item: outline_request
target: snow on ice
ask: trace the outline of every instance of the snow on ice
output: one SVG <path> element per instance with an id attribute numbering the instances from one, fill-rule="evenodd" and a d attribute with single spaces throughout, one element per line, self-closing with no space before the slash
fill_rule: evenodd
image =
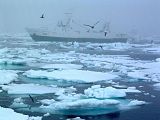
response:
<path id="1" fill-rule="evenodd" d="M 42 120 L 42 117 L 29 117 L 28 115 L 24 115 L 19 113 L 14 112 L 13 110 L 8 108 L 4 108 L 0 107 L 0 119 L 3 120 Z"/>
<path id="2" fill-rule="evenodd" d="M 39 70 L 35 71 L 36 70 L 30 70 L 28 71 L 27 71 L 23 74 L 27 76 L 27 77 L 34 78 L 40 78 L 44 79 L 42 78 L 53 79 L 59 79 L 68 81 L 79 82 L 87 82 L 85 83 L 94 82 L 106 80 L 109 80 L 114 79 L 118 77 L 117 75 L 114 75 L 111 73 L 96 72 L 92 71 L 76 70 L 69 70 L 53 71 L 51 72 Z"/>
<path id="3" fill-rule="evenodd" d="M 17 80 L 18 76 L 16 71 L 8 70 L 0 70 L 0 84 L 8 84 L 12 82 Z"/>
<path id="4" fill-rule="evenodd" d="M 51 69 L 60 70 L 73 69 L 80 69 L 84 66 L 81 65 L 71 64 L 48 64 L 43 66 L 40 68 L 47 69 Z"/>
<path id="5" fill-rule="evenodd" d="M 7 85 L 1 85 L 2 89 L 8 92 L 8 94 L 39 94 L 54 93 L 63 92 L 64 90 L 63 88 L 59 88 L 56 86 L 47 86 L 35 84 L 11 84 Z"/>

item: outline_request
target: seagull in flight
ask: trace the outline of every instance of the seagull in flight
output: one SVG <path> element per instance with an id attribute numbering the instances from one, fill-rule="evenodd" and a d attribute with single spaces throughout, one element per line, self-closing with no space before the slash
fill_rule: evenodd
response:
<path id="1" fill-rule="evenodd" d="M 101 21 L 98 21 L 93 25 L 84 24 L 84 26 L 87 26 L 93 29 L 95 28 L 95 26 Z"/>
<path id="2" fill-rule="evenodd" d="M 35 102 L 32 96 L 30 94 L 29 97 L 34 104 Z"/>
<path id="3" fill-rule="evenodd" d="M 39 18 L 44 18 L 44 14 L 41 14 L 43 15 Z"/>

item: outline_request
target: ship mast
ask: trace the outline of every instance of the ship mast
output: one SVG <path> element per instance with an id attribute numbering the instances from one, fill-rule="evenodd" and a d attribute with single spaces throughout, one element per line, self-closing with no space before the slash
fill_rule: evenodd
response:
<path id="1" fill-rule="evenodd" d="M 61 20 L 62 21 L 59 21 L 57 26 L 63 29 L 61 30 L 66 32 L 68 29 L 71 29 L 70 22 L 71 24 L 72 18 L 71 20 L 72 14 L 73 13 L 63 13 L 65 14 L 67 18 L 66 22 Z"/>
<path id="2" fill-rule="evenodd" d="M 103 29 L 99 31 L 103 33 L 104 33 L 105 38 L 107 36 L 108 36 L 109 33 L 111 33 L 110 28 L 110 22 L 108 22 L 104 24 L 102 28 Z"/>

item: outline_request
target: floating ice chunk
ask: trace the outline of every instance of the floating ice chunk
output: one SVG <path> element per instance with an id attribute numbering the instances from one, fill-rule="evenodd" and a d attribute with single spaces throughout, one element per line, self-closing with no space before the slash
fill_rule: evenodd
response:
<path id="1" fill-rule="evenodd" d="M 74 117 L 76 118 L 69 118 L 65 120 L 86 120 L 79 117 Z"/>
<path id="2" fill-rule="evenodd" d="M 75 89 L 72 85 L 71 87 L 68 87 L 63 89 L 61 88 L 62 90 L 57 91 L 55 94 L 55 95 L 59 96 L 63 96 L 65 94 L 71 94 L 76 91 L 76 87 Z"/>
<path id="3" fill-rule="evenodd" d="M 130 106 L 139 106 L 147 104 L 145 101 L 131 100 L 133 101 L 129 101 L 131 102 L 127 105 Z"/>
<path id="4" fill-rule="evenodd" d="M 24 101 L 20 96 L 19 98 L 15 98 L 14 101 L 14 102 L 19 103 L 25 102 Z"/>
<path id="5" fill-rule="evenodd" d="M 71 53 L 69 52 L 67 53 L 58 53 L 43 55 L 44 56 L 41 55 L 37 56 L 40 60 L 47 61 L 49 61 L 61 63 L 69 63 L 76 60 L 79 60 L 79 56 L 77 59 L 78 54 L 77 56 L 75 53 Z"/>
<path id="6" fill-rule="evenodd" d="M 52 93 L 56 93 L 61 91 L 65 91 L 64 90 L 63 88 L 59 88 L 55 86 L 56 87 L 52 86 L 47 86 L 35 84 L 12 84 L 8 85 L 1 85 L 2 89 L 8 92 L 8 94 L 41 94 Z"/>
<path id="7" fill-rule="evenodd" d="M 152 70 L 150 69 L 155 70 L 152 72 L 160 72 L 158 71 L 154 71 L 159 69 L 158 68 L 160 67 L 160 62 L 155 62 L 153 61 L 148 63 L 142 64 L 142 66 L 140 67 L 144 68 L 148 68 L 143 70 L 149 70 L 147 69 Z M 150 72 L 151 72 L 151 71 L 150 70 Z"/>
<path id="8" fill-rule="evenodd" d="M 127 74 L 130 69 L 131 68 L 129 68 L 125 66 L 120 65 L 117 67 L 117 71 L 118 69 L 120 73 L 123 74 Z"/>
<path id="9" fill-rule="evenodd" d="M 126 89 L 120 89 L 127 93 L 141 93 L 141 91 L 137 90 L 136 87 L 129 87 Z"/>
<path id="10" fill-rule="evenodd" d="M 19 65 L 25 65 L 26 64 L 26 60 L 22 59 L 11 59 L 7 58 L 9 59 L 5 58 L 6 59 L 2 58 L 4 59 L 0 59 L 0 64 L 6 64 Z"/>
<path id="11" fill-rule="evenodd" d="M 160 82 L 159 78 L 160 80 L 160 74 L 159 70 L 160 66 L 160 62 L 157 62 L 153 61 L 151 62 L 146 63 L 139 65 L 144 69 L 136 70 L 132 71 L 134 72 L 128 72 L 128 76 L 129 76 L 133 78 L 140 79 L 151 80 L 155 82 Z"/>
<path id="12" fill-rule="evenodd" d="M 0 84 L 8 84 L 12 82 L 12 81 L 16 81 L 18 77 L 17 73 L 15 71 L 7 70 L 0 70 Z"/>
<path id="13" fill-rule="evenodd" d="M 160 47 L 158 46 L 153 46 L 155 47 L 150 47 L 143 49 L 145 51 L 155 53 L 160 53 Z"/>
<path id="14" fill-rule="evenodd" d="M 0 107 L 0 119 L 3 120 L 28 120 L 28 119 L 30 117 L 28 115 L 24 115 L 19 113 L 14 112 L 13 110 L 8 108 L 4 108 Z M 29 119 L 30 120 L 32 120 L 32 119 Z M 35 120 L 37 119 L 33 119 L 34 120 Z M 39 118 L 39 120 L 40 120 L 40 119 Z"/>
<path id="15" fill-rule="evenodd" d="M 121 85 L 115 84 L 117 85 L 111 85 L 116 88 L 120 88 L 123 89 L 124 87 L 124 89 L 128 87 L 125 85 Z"/>
<path id="16" fill-rule="evenodd" d="M 34 70 L 30 70 L 28 71 L 27 71 L 23 74 L 27 76 L 27 77 L 34 78 L 39 78 L 56 79 L 60 79 L 68 81 L 81 82 L 95 82 L 100 81 L 113 79 L 119 77 L 116 75 L 114 75 L 110 73 L 96 72 L 92 71 L 76 70 L 69 70 L 55 71 L 49 72 L 40 70 L 36 71 Z"/>
<path id="17" fill-rule="evenodd" d="M 60 110 L 75 109 L 79 109 L 94 108 L 104 108 L 114 105 L 112 106 L 117 105 L 120 103 L 120 102 L 116 100 L 110 99 L 101 100 L 95 99 L 91 98 L 93 99 L 81 99 L 74 101 L 63 101 L 55 102 L 51 104 L 48 106 L 41 106 L 41 108 L 48 109 L 52 109 L 53 111 L 56 110 Z"/>
<path id="18" fill-rule="evenodd" d="M 151 93 L 144 93 L 144 95 L 149 95 Z"/>
<path id="19" fill-rule="evenodd" d="M 47 113 L 42 116 L 48 117 L 46 116 L 50 116 L 50 113 Z"/>
<path id="20" fill-rule="evenodd" d="M 49 105 L 55 103 L 53 102 L 57 102 L 53 99 L 48 100 L 50 99 L 42 99 L 44 100 L 40 100 L 40 104 L 41 103 L 45 105 Z"/>
<path id="21" fill-rule="evenodd" d="M 101 88 L 101 86 L 99 85 L 96 85 L 92 86 L 92 87 L 85 90 L 84 91 L 85 95 L 89 96 L 87 97 L 103 98 L 118 98 L 125 97 L 126 95 L 126 93 L 140 93 L 142 92 L 138 90 L 134 87 L 129 87 L 126 89 L 118 89 L 111 87 Z"/>
<path id="22" fill-rule="evenodd" d="M 67 87 L 64 91 L 66 93 L 72 93 L 78 90 L 72 86 L 71 87 Z"/>
<path id="23" fill-rule="evenodd" d="M 36 117 L 30 117 L 26 120 L 42 120 L 42 117 L 38 117 L 40 116 Z"/>
<path id="24" fill-rule="evenodd" d="M 159 62 L 160 62 L 160 58 L 157 58 L 156 61 Z"/>
<path id="25" fill-rule="evenodd" d="M 74 48 L 78 48 L 79 47 L 79 43 L 78 42 L 74 42 L 74 44 L 73 42 Z"/>
<path id="26" fill-rule="evenodd" d="M 37 71 L 33 70 L 28 70 L 30 71 L 26 71 L 23 75 L 25 75 L 30 78 L 38 78 L 42 79 L 45 78 L 52 79 L 52 74 L 51 73 L 53 72 L 49 72 L 40 70 Z"/>
<path id="27" fill-rule="evenodd" d="M 101 88 L 101 86 L 99 85 L 96 85 L 92 86 L 92 87 L 85 90 L 84 91 L 85 95 L 89 96 L 87 97 L 102 98 L 116 98 L 125 97 L 126 95 L 126 93 L 122 90 L 111 87 Z"/>
<path id="28" fill-rule="evenodd" d="M 26 104 L 25 104 L 23 99 L 21 97 L 19 98 L 15 98 L 11 106 L 10 104 L 11 109 L 12 108 L 21 108 L 26 107 L 26 108 L 30 106 Z"/>
<path id="29" fill-rule="evenodd" d="M 118 56 L 112 55 L 114 56 L 107 56 L 109 57 L 105 56 L 108 58 L 106 58 L 102 61 L 106 60 L 105 61 L 117 64 L 122 64 L 127 65 L 133 63 L 137 62 L 136 61 L 127 56 Z M 96 57 L 96 59 L 97 59 L 97 58 Z M 101 57 L 101 59 L 102 59 L 102 58 Z"/>
<path id="30" fill-rule="evenodd" d="M 57 97 L 57 99 L 65 101 L 72 101 L 81 99 L 86 98 L 87 98 L 85 95 L 81 94 L 72 93 L 70 94 L 62 94 Z"/>
<path id="31" fill-rule="evenodd" d="M 119 71 L 122 73 L 128 74 L 127 73 L 128 71 L 135 70 L 135 68 L 140 68 L 142 67 L 143 69 L 144 65 L 146 67 L 148 66 L 143 64 L 145 63 L 149 63 L 148 62 L 140 60 L 136 60 L 129 58 L 131 57 L 126 56 L 118 55 L 120 56 L 114 55 L 106 55 L 108 56 L 104 55 L 82 55 L 80 56 L 81 60 L 81 63 L 83 63 L 88 66 L 93 66 L 91 67 L 95 66 L 107 69 L 111 69 Z"/>
<path id="32" fill-rule="evenodd" d="M 92 50 L 118 50 L 118 51 L 127 49 L 131 48 L 131 45 L 130 44 L 122 43 L 108 43 L 106 44 L 102 43 L 104 44 L 100 43 L 93 43 L 95 44 L 90 43 L 86 45 L 85 48 Z"/>
<path id="33" fill-rule="evenodd" d="M 102 113 L 104 114 L 114 112 L 118 110 L 118 106 L 120 102 L 116 100 L 110 99 L 101 100 L 95 99 L 78 99 L 80 100 L 71 101 L 67 100 L 69 101 L 58 101 L 54 103 L 49 105 L 50 106 L 40 106 L 41 111 L 45 113 L 57 114 L 70 115 L 89 115 L 102 114 Z M 100 112 L 97 111 L 97 107 L 100 111 Z"/>
<path id="34" fill-rule="evenodd" d="M 107 45 L 106 44 L 103 48 L 105 49 L 103 50 L 109 50 L 107 49 L 112 50 L 117 50 L 117 51 L 121 50 L 125 50 L 131 48 L 131 45 L 126 43 L 111 43 Z"/>
<path id="35" fill-rule="evenodd" d="M 157 97 L 155 95 L 151 95 L 152 99 L 153 98 Z"/>
<path id="36" fill-rule="evenodd" d="M 8 48 L 6 47 L 1 49 L 0 50 L 0 55 L 3 56 L 4 56 L 4 53 L 5 55 L 8 51 Z"/>
<path id="37" fill-rule="evenodd" d="M 155 89 L 160 91 L 160 83 L 157 83 L 152 86 L 155 88 Z"/>
<path id="38" fill-rule="evenodd" d="M 128 72 L 128 76 L 133 78 L 140 79 L 150 79 L 146 77 L 146 73 L 139 71 L 135 71 L 133 72 Z"/>
<path id="39" fill-rule="evenodd" d="M 152 81 L 155 82 L 160 82 L 160 73 L 152 73 L 154 74 L 150 74 L 151 78 Z"/>
<path id="40" fill-rule="evenodd" d="M 81 65 L 71 64 L 47 64 L 49 65 L 45 65 L 40 68 L 47 69 L 56 69 L 60 70 L 73 69 L 80 69 L 84 66 Z"/>
<path id="41" fill-rule="evenodd" d="M 51 52 L 50 51 L 44 48 L 40 50 L 41 55 L 42 54 L 46 54 Z"/>
<path id="42" fill-rule="evenodd" d="M 135 100 L 132 100 L 128 101 L 129 102 L 119 104 L 119 109 L 122 110 L 126 110 L 134 108 L 138 106 L 141 106 L 147 104 L 147 102 L 143 101 Z"/>
<path id="43" fill-rule="evenodd" d="M 1 63 L 5 62 L 7 64 L 25 64 L 29 62 L 27 61 L 32 62 L 32 60 L 39 60 L 44 57 L 46 56 L 46 58 L 48 54 L 49 56 L 50 51 L 49 51 L 45 49 L 38 49 L 28 48 L 30 49 L 26 48 L 8 48 L 4 49 L 0 49 L 0 54 L 2 59 L 3 58 L 1 61 Z"/>

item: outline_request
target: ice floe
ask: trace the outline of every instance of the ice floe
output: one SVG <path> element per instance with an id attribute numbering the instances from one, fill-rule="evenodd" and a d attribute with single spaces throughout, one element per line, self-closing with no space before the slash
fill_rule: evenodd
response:
<path id="1" fill-rule="evenodd" d="M 7 70 L 0 70 L 0 84 L 8 84 L 12 82 L 12 81 L 16 81 L 18 77 L 17 73 L 15 72 L 17 71 Z"/>
<path id="2" fill-rule="evenodd" d="M 117 84 L 113 85 L 115 84 L 111 85 L 115 88 L 118 88 L 123 89 L 124 87 L 124 89 L 128 87 L 125 85 L 121 85 Z M 113 83 L 113 82 L 112 81 L 112 83 Z"/>
<path id="3" fill-rule="evenodd" d="M 0 107 L 0 116 L 1 120 L 12 120 L 10 119 L 19 120 L 27 120 L 29 117 L 26 115 L 25 115 L 18 113 L 14 112 L 13 110 L 8 108 L 4 108 Z"/>
<path id="4" fill-rule="evenodd" d="M 76 118 L 69 118 L 65 120 L 86 120 L 79 117 L 74 117 Z"/>
<path id="5" fill-rule="evenodd" d="M 80 69 L 84 66 L 81 65 L 71 64 L 48 64 L 43 66 L 40 68 L 47 69 L 53 69 L 60 70 L 73 69 Z"/>
<path id="6" fill-rule="evenodd" d="M 14 102 L 19 103 L 23 103 L 24 100 L 20 97 L 19 98 L 15 98 L 14 101 Z"/>
<path id="7" fill-rule="evenodd" d="M 119 89 L 127 93 L 141 93 L 141 91 L 136 89 L 136 87 L 129 87 L 126 89 Z"/>
<path id="8" fill-rule="evenodd" d="M 50 113 L 47 113 L 42 116 L 48 117 L 46 116 L 50 116 Z"/>
<path id="9" fill-rule="evenodd" d="M 62 110 L 75 109 L 84 109 L 91 108 L 95 108 L 99 107 L 100 108 L 104 108 L 112 106 L 112 107 L 119 104 L 120 103 L 119 101 L 110 99 L 100 100 L 92 98 L 90 99 L 81 99 L 74 101 L 66 101 L 54 102 L 48 106 L 41 106 L 41 108 L 48 110 L 50 109 L 54 111 L 58 110 Z"/>
<path id="10" fill-rule="evenodd" d="M 96 72 L 92 71 L 76 70 L 70 70 L 54 71 L 51 72 L 39 70 L 35 71 L 36 70 L 30 70 L 28 71 L 27 71 L 23 74 L 27 76 L 27 77 L 34 78 L 39 78 L 54 79 L 63 80 L 77 82 L 95 82 L 99 81 L 108 80 L 114 79 L 118 77 L 117 75 L 113 75 L 112 73 Z"/>
<path id="11" fill-rule="evenodd" d="M 35 59 L 40 58 L 44 56 L 45 56 L 51 52 L 45 49 L 37 49 L 21 48 L 2 48 L 4 49 L 0 49 L 1 60 L 0 63 L 15 64 L 25 64 L 27 62 L 31 61 Z"/>
<path id="12" fill-rule="evenodd" d="M 85 90 L 84 89 L 84 94 L 77 94 L 76 95 L 75 90 L 73 87 L 67 88 L 65 90 L 58 92 L 58 95 L 57 100 L 53 99 L 43 99 L 38 101 L 43 105 L 39 106 L 41 107 L 36 109 L 31 109 L 37 112 L 47 113 L 54 114 L 73 115 L 92 115 L 97 114 L 95 115 L 101 114 L 105 114 L 115 112 L 126 109 L 129 109 L 136 106 L 139 106 L 146 103 L 136 100 L 128 100 L 123 97 L 125 97 L 127 92 L 133 92 L 135 93 L 136 88 L 134 87 L 129 87 L 126 89 L 118 89 L 110 87 L 103 88 L 102 89 L 100 85 L 95 85 L 91 87 Z M 25 104 L 24 103 L 23 99 L 19 98 L 16 98 L 11 106 L 13 108 L 19 108 L 19 110 L 27 110 L 27 107 L 29 108 L 29 104 L 28 106 Z M 102 94 L 104 95 L 106 96 L 102 96 Z M 96 110 L 98 109 L 99 111 Z"/>
<path id="13" fill-rule="evenodd" d="M 118 43 L 114 44 L 99 44 L 83 43 L 85 44 L 75 43 L 73 45 L 66 43 L 54 43 L 63 50 L 56 50 L 50 51 L 44 48 L 43 50 L 40 45 L 45 44 L 46 43 L 30 43 L 27 45 L 37 45 L 37 49 L 31 47 L 29 48 L 4 48 L 0 49 L 0 65 L 21 65 L 25 68 L 27 66 L 35 70 L 24 71 L 24 75 L 32 79 L 35 78 L 39 78 L 34 80 L 38 81 L 39 79 L 48 80 L 65 81 L 70 81 L 80 83 L 89 83 L 103 81 L 109 81 L 114 80 L 121 77 L 121 75 L 127 77 L 127 82 L 131 79 L 146 80 L 150 80 L 156 82 L 160 82 L 160 75 L 159 70 L 160 66 L 160 62 L 159 58 L 153 61 L 136 60 L 132 58 L 128 55 L 114 55 L 96 54 L 93 50 L 95 50 L 102 52 L 107 50 L 122 51 L 127 49 L 131 49 L 134 47 L 138 48 L 143 47 L 142 49 L 148 46 L 142 46 L 127 44 L 122 44 Z M 121 107 L 128 107 L 139 106 L 147 103 L 143 101 L 133 100 L 128 100 L 126 96 L 130 93 L 142 93 L 134 87 L 130 87 L 124 86 L 114 85 L 107 87 L 102 87 L 99 85 L 94 85 L 87 89 L 82 87 L 80 91 L 82 93 L 76 93 L 76 88 L 71 87 L 69 88 L 60 88 L 52 85 L 48 86 L 36 84 L 14 84 L 10 82 L 17 80 L 18 76 L 16 72 L 1 70 L 0 83 L 3 91 L 7 91 L 8 94 L 23 94 L 28 97 L 28 94 L 39 94 L 54 93 L 56 98 L 56 99 L 51 98 L 49 99 L 45 98 L 41 100 L 36 100 L 39 101 L 35 103 L 38 110 L 35 112 L 43 112 L 49 114 L 65 114 L 69 115 L 73 112 L 73 115 L 92 115 L 96 113 L 99 114 L 105 114 L 115 112 L 122 110 Z M 19 108 L 24 107 L 23 109 L 27 108 L 32 106 L 26 103 L 25 98 L 15 98 L 10 108 Z M 151 52 L 155 52 L 159 51 L 159 47 L 155 48 L 149 48 L 149 45 L 147 49 L 143 49 Z M 158 84 L 153 85 L 156 89 L 160 89 L 160 85 Z M 33 118 L 27 116 L 27 120 L 34 120 L 39 118 Z M 88 50 L 87 52 L 81 53 L 84 50 Z M 93 51 L 92 54 L 89 54 L 90 51 Z M 37 68 L 41 68 L 41 70 L 37 70 Z M 2 85 L 4 84 L 8 84 L 10 85 Z M 40 107 L 37 105 L 41 105 Z M 104 71 L 106 72 L 99 72 Z"/>
<path id="14" fill-rule="evenodd" d="M 26 108 L 30 106 L 26 104 L 25 104 L 23 99 L 20 97 L 19 98 L 15 98 L 13 102 L 10 106 L 12 108 L 21 108 L 25 107 Z"/>
<path id="15" fill-rule="evenodd" d="M 121 51 L 119 50 L 123 51 L 132 47 L 131 44 L 125 43 L 110 43 L 109 45 L 105 44 L 107 45 L 103 45 L 103 49 L 106 50 L 110 49 L 108 50 L 112 50 Z"/>
<path id="16" fill-rule="evenodd" d="M 87 98 L 87 96 L 82 94 L 71 93 L 69 94 L 59 94 L 59 97 L 58 95 L 57 99 L 65 101 L 71 101 L 76 100 L 83 99 Z"/>
<path id="17" fill-rule="evenodd" d="M 157 83 L 152 86 L 155 88 L 155 89 L 160 91 L 160 83 Z"/>
<path id="18" fill-rule="evenodd" d="M 128 106 L 138 106 L 148 104 L 144 101 L 133 100 L 129 102 Z"/>
<path id="19" fill-rule="evenodd" d="M 160 62 L 160 58 L 157 58 L 156 61 L 159 62 Z"/>
<path id="20" fill-rule="evenodd" d="M 59 88 L 56 86 L 47 86 L 35 84 L 10 84 L 8 85 L 1 85 L 2 89 L 8 92 L 8 94 L 40 94 L 53 93 L 57 93 L 58 95 L 58 92 L 63 92 L 64 90 L 63 88 Z"/>
<path id="21" fill-rule="evenodd" d="M 8 58 L 9 59 L 0 59 L 0 64 L 6 64 L 4 65 L 8 64 L 19 65 L 25 65 L 26 63 L 27 62 L 23 59 L 12 59 L 12 60 Z"/>
<path id="22" fill-rule="evenodd" d="M 11 119 L 16 120 L 40 120 L 43 118 L 41 117 L 29 117 L 28 115 L 24 115 L 19 113 L 14 112 L 14 110 L 8 108 L 4 108 L 0 107 L 0 119 L 3 120 L 13 120 Z"/>
<path id="23" fill-rule="evenodd" d="M 111 87 L 107 87 L 103 88 L 99 85 L 93 85 L 95 86 L 90 86 L 92 87 L 85 90 L 84 91 L 85 95 L 87 95 L 89 97 L 94 98 L 92 97 L 97 98 L 104 98 L 102 99 L 107 98 L 121 98 L 126 97 L 126 93 L 140 93 L 142 92 L 138 90 L 134 87 L 129 87 L 126 89 L 118 89 Z"/>
<path id="24" fill-rule="evenodd" d="M 99 85 L 96 85 L 92 86 L 92 87 L 85 90 L 84 91 L 85 95 L 89 96 L 87 97 L 102 98 L 116 98 L 125 97 L 126 95 L 127 94 L 123 91 L 112 87 L 101 88 L 101 86 Z"/>
<path id="25" fill-rule="evenodd" d="M 150 78 L 145 77 L 147 73 L 146 73 L 139 71 L 135 71 L 133 72 L 128 72 L 127 75 L 129 77 L 137 79 L 140 79 L 145 80 Z"/>
<path id="26" fill-rule="evenodd" d="M 122 51 L 128 49 L 132 47 L 130 44 L 126 43 L 110 43 L 104 44 L 106 43 L 100 44 L 101 43 L 96 43 L 92 44 L 94 43 L 88 43 L 90 44 L 86 44 L 84 48 L 86 49 L 93 50 L 109 50 L 120 51 L 121 50 Z"/>
<path id="27" fill-rule="evenodd" d="M 53 99 L 48 100 L 50 99 L 44 99 L 39 101 L 44 105 L 49 105 L 55 102 L 57 102 Z"/>
<path id="28" fill-rule="evenodd" d="M 42 120 L 42 117 L 37 116 L 39 117 L 32 117 L 34 116 L 30 117 L 26 120 Z"/>
<path id="29" fill-rule="evenodd" d="M 160 49 L 159 45 L 154 45 L 154 46 L 143 49 L 144 51 L 149 52 L 156 53 L 160 53 Z"/>
<path id="30" fill-rule="evenodd" d="M 123 103 L 119 104 L 119 109 L 122 110 L 127 110 L 135 108 L 148 104 L 148 103 L 144 101 L 140 101 L 135 99 L 136 100 L 130 100 L 125 103 L 121 102 Z"/>
<path id="31" fill-rule="evenodd" d="M 160 71 L 159 73 L 160 62 L 158 62 L 152 61 L 154 62 L 149 62 L 142 65 L 141 68 L 144 68 L 139 70 L 134 70 L 131 72 L 129 72 L 127 73 L 129 77 L 136 78 L 137 79 L 141 79 L 148 80 L 156 82 L 160 82 Z"/>
<path id="32" fill-rule="evenodd" d="M 82 116 L 87 115 L 91 115 L 106 114 L 120 111 L 121 110 L 125 110 L 134 108 L 137 106 L 139 106 L 147 104 L 145 101 L 132 100 L 122 99 L 105 99 L 87 98 L 82 98 L 78 99 L 74 99 L 58 101 L 50 101 L 49 104 L 45 104 L 41 105 L 39 110 L 43 113 L 59 114 L 68 115 L 80 115 Z M 45 100 L 42 102 L 47 103 L 48 103 L 48 100 Z"/>

